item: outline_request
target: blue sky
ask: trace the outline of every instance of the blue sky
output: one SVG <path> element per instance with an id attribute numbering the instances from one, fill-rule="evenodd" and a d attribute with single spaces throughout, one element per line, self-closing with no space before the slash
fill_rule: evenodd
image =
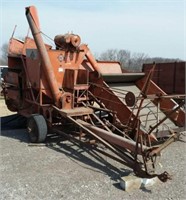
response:
<path id="1" fill-rule="evenodd" d="M 21 0 L 1 0 L 0 9 L 0 44 L 7 43 L 16 24 L 17 26 L 15 36 L 19 37 L 23 37 L 27 34 L 28 28 L 28 24 L 25 15 L 25 6 L 35 5 L 37 7 L 42 31 L 51 38 L 58 34 L 64 34 L 68 32 L 72 32 L 80 35 L 82 42 L 88 44 L 93 53 L 100 53 L 108 49 L 126 49 L 132 52 L 139 52 L 147 54 L 152 57 L 161 57 L 186 59 L 185 45 L 186 41 L 186 0 L 158 0 L 154 1 L 148 0 L 106 0 L 70 0 L 53 1 L 41 0 Z"/>

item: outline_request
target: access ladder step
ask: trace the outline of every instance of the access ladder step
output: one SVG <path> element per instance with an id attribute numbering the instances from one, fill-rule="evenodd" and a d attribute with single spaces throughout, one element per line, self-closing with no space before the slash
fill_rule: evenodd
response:
<path id="1" fill-rule="evenodd" d="M 72 116 L 81 116 L 91 114 L 93 114 L 93 109 L 86 107 L 75 107 L 77 108 L 69 109 L 64 109 L 60 110 L 61 115 L 65 117 Z"/>

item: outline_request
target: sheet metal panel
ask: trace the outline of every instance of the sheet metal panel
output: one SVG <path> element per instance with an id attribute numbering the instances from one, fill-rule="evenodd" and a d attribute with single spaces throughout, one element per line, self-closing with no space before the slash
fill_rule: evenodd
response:
<path id="1" fill-rule="evenodd" d="M 185 72 L 186 62 L 173 62 L 171 63 L 157 63 L 155 69 L 152 80 L 164 91 L 168 94 L 185 94 Z M 143 67 L 142 71 L 146 73 L 148 73 L 152 67 L 154 65 L 152 64 L 144 64 Z"/>

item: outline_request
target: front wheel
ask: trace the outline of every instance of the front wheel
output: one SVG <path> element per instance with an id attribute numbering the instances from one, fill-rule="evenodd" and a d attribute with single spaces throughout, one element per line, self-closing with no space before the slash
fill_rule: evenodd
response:
<path id="1" fill-rule="evenodd" d="M 47 125 L 45 120 L 43 116 L 38 114 L 35 114 L 31 116 L 28 120 L 27 128 L 30 140 L 33 143 L 37 143 L 44 142 L 46 138 L 47 134 Z"/>

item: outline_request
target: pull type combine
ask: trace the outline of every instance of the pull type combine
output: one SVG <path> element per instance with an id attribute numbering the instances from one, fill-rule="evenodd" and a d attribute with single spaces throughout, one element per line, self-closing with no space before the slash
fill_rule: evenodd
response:
<path id="1" fill-rule="evenodd" d="M 26 7 L 26 16 L 34 39 L 26 37 L 24 42 L 23 42 L 12 37 L 10 40 L 8 54 L 8 72 L 4 78 L 3 87 L 3 92 L 6 104 L 8 109 L 28 118 L 28 131 L 31 142 L 44 142 L 49 131 L 64 135 L 67 137 L 74 137 L 82 142 L 86 139 L 98 146 L 100 142 L 112 151 L 112 158 L 120 162 L 133 169 L 136 174 L 140 176 L 152 176 L 156 175 L 155 169 L 156 163 L 156 157 L 159 156 L 162 150 L 179 137 L 179 133 L 175 132 L 174 128 L 184 126 L 185 118 L 185 114 L 183 109 L 184 101 L 183 95 L 176 95 L 172 96 L 168 95 L 155 84 L 151 80 L 153 69 L 147 74 L 143 73 L 131 73 L 127 71 L 123 72 L 119 62 L 99 61 L 96 60 L 87 45 L 81 43 L 81 39 L 78 35 L 72 34 L 58 35 L 54 37 L 55 48 L 43 42 L 42 34 L 35 6 Z M 171 98 L 182 98 L 178 104 Z M 166 138 L 164 134 L 166 131 Z"/>

